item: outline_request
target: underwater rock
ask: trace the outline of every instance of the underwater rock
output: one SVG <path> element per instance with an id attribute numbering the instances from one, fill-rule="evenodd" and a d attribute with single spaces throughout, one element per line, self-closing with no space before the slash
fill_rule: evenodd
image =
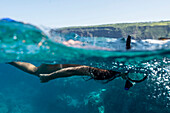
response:
<path id="1" fill-rule="evenodd" d="M 32 113 L 33 107 L 31 105 L 27 104 L 19 103 L 21 104 L 16 104 L 16 105 L 12 107 L 11 112 L 14 113 Z"/>
<path id="2" fill-rule="evenodd" d="M 0 113 L 8 113 L 8 106 L 4 103 L 0 103 Z"/>
<path id="3" fill-rule="evenodd" d="M 89 111 L 97 113 L 104 113 L 105 111 L 105 109 L 103 99 L 101 96 L 101 94 L 105 91 L 107 90 L 105 89 L 100 89 L 100 90 L 95 92 L 91 92 L 85 99 L 84 101 L 86 106 L 88 106 Z"/>
<path id="4" fill-rule="evenodd" d="M 1 93 L 0 94 L 0 113 L 8 113 L 9 110 L 8 107 L 5 96 Z"/>
<path id="5" fill-rule="evenodd" d="M 69 95 L 65 95 L 65 94 L 61 96 L 59 96 L 56 98 L 62 101 L 65 101 L 66 102 L 68 106 L 72 107 L 79 108 L 79 107 L 81 103 L 77 100 L 79 99 L 75 99 Z"/>

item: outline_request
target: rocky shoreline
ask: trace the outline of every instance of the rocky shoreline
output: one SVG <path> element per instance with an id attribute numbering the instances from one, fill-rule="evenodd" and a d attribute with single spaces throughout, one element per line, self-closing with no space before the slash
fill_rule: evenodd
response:
<path id="1" fill-rule="evenodd" d="M 66 34 L 71 33 L 75 33 L 82 37 L 103 37 L 116 38 L 120 38 L 124 37 L 125 38 L 129 35 L 130 35 L 135 39 L 158 39 L 162 38 L 167 39 L 169 36 L 170 38 L 170 21 L 167 21 L 163 22 L 158 22 L 140 23 L 129 23 L 115 24 L 103 25 L 93 26 L 75 27 L 70 27 L 57 29 L 53 29 L 52 28 L 51 33 L 62 33 Z"/>

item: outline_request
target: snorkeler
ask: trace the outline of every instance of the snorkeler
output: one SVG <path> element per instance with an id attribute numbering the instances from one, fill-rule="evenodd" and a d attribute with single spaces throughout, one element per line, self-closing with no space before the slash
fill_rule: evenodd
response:
<path id="1" fill-rule="evenodd" d="M 41 82 L 48 82 L 48 81 L 56 78 L 69 77 L 76 75 L 85 76 L 89 76 L 96 80 L 109 80 L 113 79 L 117 77 L 118 77 L 122 76 L 127 73 L 123 73 L 115 71 L 101 69 L 93 67 L 83 65 L 71 64 L 53 64 L 55 65 L 47 64 L 42 64 L 38 67 L 30 63 L 22 62 L 11 62 L 7 63 L 10 64 L 30 74 L 32 74 L 38 77 L 40 77 Z"/>
<path id="2" fill-rule="evenodd" d="M 106 70 L 93 67 L 83 65 L 71 64 L 56 64 L 52 65 L 48 64 L 42 64 L 38 67 L 30 63 L 22 62 L 10 62 L 7 64 L 10 64 L 30 74 L 32 74 L 40 78 L 41 82 L 42 83 L 47 82 L 49 81 L 57 78 L 68 77 L 75 76 L 73 75 L 88 76 L 92 78 L 90 79 L 99 80 L 108 80 L 104 83 L 106 83 L 118 77 L 121 77 L 126 80 L 125 89 L 127 90 L 131 87 L 132 87 L 134 83 L 138 83 L 143 81 L 148 77 L 146 76 L 141 80 L 133 80 L 128 77 L 128 72 L 121 72 L 109 70 Z M 126 42 L 126 48 L 129 49 L 130 49 L 130 44 L 131 38 L 129 35 L 128 38 Z"/>
<path id="3" fill-rule="evenodd" d="M 83 65 L 69 64 L 56 64 L 52 65 L 48 64 L 42 64 L 38 67 L 30 63 L 22 62 L 11 62 L 7 64 L 10 64 L 30 74 L 32 74 L 40 78 L 41 82 L 42 83 L 47 82 L 54 79 L 59 78 L 66 77 L 70 77 L 75 75 L 84 76 L 88 76 L 92 78 L 90 79 L 99 80 L 108 80 L 104 83 L 106 83 L 118 77 L 121 77 L 126 80 L 126 82 L 125 89 L 127 90 L 134 85 L 132 84 L 144 81 L 147 77 L 145 77 L 141 80 L 133 80 L 128 77 L 128 72 L 121 72 L 109 70 L 106 70 L 93 67 Z"/>

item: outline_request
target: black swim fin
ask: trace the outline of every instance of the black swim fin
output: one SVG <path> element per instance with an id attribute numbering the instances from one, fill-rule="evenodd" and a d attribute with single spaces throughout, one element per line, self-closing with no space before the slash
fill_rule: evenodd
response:
<path id="1" fill-rule="evenodd" d="M 126 41 L 126 47 L 127 51 L 129 49 L 131 49 L 131 36 L 129 34 L 128 37 Z"/>
<path id="2" fill-rule="evenodd" d="M 133 86 L 135 83 L 139 83 L 145 80 L 146 80 L 148 75 L 146 76 L 140 80 L 133 80 L 127 76 L 127 79 L 125 85 L 125 90 L 129 90 L 129 88 Z"/>
<path id="3" fill-rule="evenodd" d="M 134 84 L 128 80 L 126 80 L 125 86 L 125 90 L 129 90 Z"/>

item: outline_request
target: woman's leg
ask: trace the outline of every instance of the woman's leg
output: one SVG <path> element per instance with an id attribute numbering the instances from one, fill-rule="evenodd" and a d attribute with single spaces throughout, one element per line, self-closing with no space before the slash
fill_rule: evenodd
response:
<path id="1" fill-rule="evenodd" d="M 57 71 L 64 68 L 73 67 L 81 66 L 82 65 L 72 64 L 42 64 L 38 67 L 37 74 L 49 74 L 53 72 Z"/>
<path id="2" fill-rule="evenodd" d="M 74 64 L 59 64 L 62 65 L 62 68 L 73 67 L 83 66 L 84 65 Z"/>
<path id="3" fill-rule="evenodd" d="M 24 71 L 25 72 L 30 73 L 28 74 L 32 74 L 38 76 L 36 73 L 38 69 L 36 66 L 30 63 L 22 62 L 10 62 L 7 64 L 10 64 Z"/>
<path id="4" fill-rule="evenodd" d="M 22 70 L 23 71 L 28 73 L 31 74 L 38 76 L 40 75 L 38 74 L 48 74 L 61 69 L 64 68 L 71 67 L 75 67 L 80 66 L 82 65 L 72 64 L 42 64 L 38 67 L 37 67 L 34 65 L 30 63 L 24 62 L 10 62 L 7 64 L 10 64 Z"/>
<path id="5" fill-rule="evenodd" d="M 64 68 L 49 74 L 40 74 L 40 78 L 41 82 L 48 82 L 48 81 L 56 78 L 69 77 L 73 76 L 74 75 L 81 75 L 88 76 L 92 76 L 89 71 L 89 68 L 91 67 L 87 66 L 75 66 L 77 67 L 72 67 Z"/>

